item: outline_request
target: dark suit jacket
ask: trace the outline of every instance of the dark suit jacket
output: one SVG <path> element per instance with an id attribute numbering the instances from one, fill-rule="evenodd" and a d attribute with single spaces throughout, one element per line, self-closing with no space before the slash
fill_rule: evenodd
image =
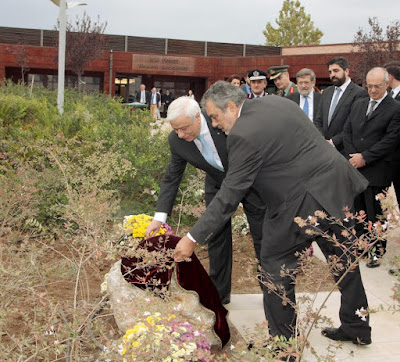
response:
<path id="1" fill-rule="evenodd" d="M 167 109 L 171 102 L 172 102 L 173 98 L 171 93 L 167 94 L 163 94 L 161 98 L 162 102 L 164 103 Z"/>
<path id="2" fill-rule="evenodd" d="M 301 109 L 293 102 L 284 98 L 271 95 L 263 98 L 245 101 L 238 119 L 227 137 L 229 168 L 221 188 L 203 215 L 190 232 L 197 242 L 205 243 L 214 235 L 216 230 L 230 218 L 245 193 L 250 189 L 254 189 L 267 207 L 264 223 L 261 257 L 280 254 L 305 241 L 292 221 L 301 212 L 311 216 L 315 210 L 322 208 L 335 217 L 343 217 L 343 207 L 353 205 L 354 197 L 367 187 L 367 180 L 351 166 L 348 161 L 326 142 Z M 305 200 L 314 200 L 313 207 L 302 209 Z"/>
<path id="3" fill-rule="evenodd" d="M 150 104 L 151 94 L 149 91 L 145 90 L 146 100 L 147 108 L 150 108 Z M 136 90 L 135 96 L 135 100 L 136 102 L 140 102 L 141 95 L 141 91 L 139 89 L 137 92 Z"/>
<path id="4" fill-rule="evenodd" d="M 343 153 L 343 147 L 342 132 L 352 105 L 354 101 L 360 98 L 368 96 L 368 92 L 351 81 L 346 90 L 342 95 L 333 114 L 330 124 L 328 125 L 328 115 L 331 102 L 335 87 L 331 86 L 324 90 L 322 94 L 322 99 L 317 116 L 314 120 L 314 123 L 324 137 L 329 141 L 331 138 L 336 148 L 339 152 Z"/>
<path id="5" fill-rule="evenodd" d="M 252 93 L 254 92 L 250 92 L 247 97 L 249 99 L 254 99 L 255 97 L 256 96 Z M 264 97 L 268 95 L 264 90 L 262 96 Z"/>
<path id="6" fill-rule="evenodd" d="M 393 164 L 395 167 L 399 167 L 400 165 L 400 145 L 399 143 L 393 155 Z M 399 92 L 394 99 L 400 103 L 400 92 Z"/>
<path id="7" fill-rule="evenodd" d="M 321 100 L 321 94 L 317 92 L 314 91 L 313 98 L 313 122 L 315 121 L 320 104 Z M 295 93 L 288 95 L 287 98 L 293 101 L 299 105 L 300 105 L 300 94 L 298 93 Z"/>
<path id="8" fill-rule="evenodd" d="M 172 131 L 168 138 L 171 154 L 171 159 L 166 171 L 164 178 L 161 184 L 161 189 L 157 204 L 157 212 L 167 212 L 170 216 L 174 204 L 180 183 L 184 174 L 187 163 L 189 163 L 195 167 L 206 172 L 206 179 L 205 186 L 206 198 L 211 192 L 212 196 L 217 192 L 216 189 L 220 187 L 225 176 L 225 172 L 221 172 L 209 164 L 204 158 L 196 146 L 194 142 L 188 142 L 179 138 L 174 130 Z M 224 168 L 226 171 L 228 168 L 228 159 L 226 147 L 226 135 L 221 131 L 212 127 L 210 118 L 203 112 L 206 119 L 210 132 Z"/>
<path id="9" fill-rule="evenodd" d="M 348 159 L 350 153 L 361 153 L 367 165 L 358 169 L 360 173 L 366 177 L 370 186 L 389 187 L 392 181 L 391 174 L 391 164 L 393 152 L 400 141 L 400 104 L 388 95 L 382 101 L 374 111 L 369 121 L 366 116 L 370 97 L 362 99 L 356 101 L 353 105 L 344 129 L 343 138 L 345 154 Z"/>
<path id="10" fill-rule="evenodd" d="M 160 93 L 156 93 L 156 103 L 154 104 L 158 105 L 161 101 L 161 97 Z M 153 94 L 154 93 L 150 92 L 150 98 L 149 102 L 151 103 L 151 101 Z"/>

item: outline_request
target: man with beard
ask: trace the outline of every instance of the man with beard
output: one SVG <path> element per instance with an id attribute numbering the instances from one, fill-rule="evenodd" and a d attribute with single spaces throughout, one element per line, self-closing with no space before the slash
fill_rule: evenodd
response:
<path id="1" fill-rule="evenodd" d="M 316 80 L 315 74 L 312 70 L 307 68 L 302 68 L 296 75 L 297 86 L 299 93 L 290 94 L 287 98 L 293 101 L 298 104 L 303 111 L 309 118 L 313 122 L 314 118 L 315 118 L 319 108 L 321 98 L 321 94 L 314 91 Z"/>
<path id="2" fill-rule="evenodd" d="M 329 76 L 333 85 L 324 90 L 319 110 L 314 121 L 315 125 L 328 142 L 344 155 L 343 138 L 343 128 L 351 109 L 351 107 L 355 100 L 368 96 L 367 91 L 352 82 L 349 76 L 349 68 L 347 59 L 342 57 L 334 57 L 328 63 Z"/>

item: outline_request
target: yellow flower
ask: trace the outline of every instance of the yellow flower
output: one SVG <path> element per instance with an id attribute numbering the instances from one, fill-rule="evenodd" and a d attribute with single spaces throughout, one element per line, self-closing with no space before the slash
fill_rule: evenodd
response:
<path id="1" fill-rule="evenodd" d="M 140 214 L 138 215 L 130 215 L 125 217 L 124 220 L 123 227 L 128 230 L 132 231 L 132 236 L 135 238 L 144 238 L 147 226 L 152 222 L 152 218 L 148 215 L 144 214 Z M 157 236 L 165 234 L 166 230 L 163 225 L 155 236 Z"/>

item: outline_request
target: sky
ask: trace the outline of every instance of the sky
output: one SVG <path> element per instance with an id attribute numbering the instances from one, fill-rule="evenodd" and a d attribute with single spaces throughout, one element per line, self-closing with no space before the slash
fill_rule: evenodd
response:
<path id="1" fill-rule="evenodd" d="M 106 33 L 110 34 L 218 42 L 261 45 L 265 43 L 265 38 L 262 32 L 268 22 L 276 26 L 275 20 L 279 15 L 284 0 L 122 0 L 80 0 L 88 6 L 78 6 L 67 10 L 69 18 L 73 20 L 86 11 L 93 20 L 99 16 L 101 22 L 107 22 Z M 337 0 L 333 1 L 319 0 L 300 0 L 314 23 L 324 34 L 320 44 L 351 43 L 357 30 L 361 28 L 368 30 L 368 17 L 377 17 L 381 26 L 386 27 L 391 21 L 400 20 L 400 1 L 386 0 Z M 0 26 L 54 30 L 58 15 L 58 7 L 49 0 L 0 0 Z"/>

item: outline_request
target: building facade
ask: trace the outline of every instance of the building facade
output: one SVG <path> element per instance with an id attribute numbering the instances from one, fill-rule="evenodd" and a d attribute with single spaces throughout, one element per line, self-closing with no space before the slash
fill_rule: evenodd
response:
<path id="1" fill-rule="evenodd" d="M 276 47 L 256 45 L 223 43 L 113 35 L 104 35 L 108 40 L 101 55 L 98 59 L 90 62 L 85 69 L 82 86 L 88 91 L 99 91 L 112 96 L 120 96 L 126 101 L 130 100 L 142 82 L 149 89 L 154 86 L 163 91 L 169 89 L 176 96 L 185 95 L 190 88 L 198 101 L 207 88 L 217 80 L 225 79 L 234 74 L 244 75 L 250 69 L 266 69 L 271 66 L 285 64 L 290 65 L 290 76 L 294 81 L 297 72 L 304 67 L 313 69 L 317 77 L 317 86 L 323 88 L 330 84 L 326 63 L 334 56 L 340 55 L 351 56 L 351 45 L 347 44 L 295 47 Z M 58 32 L 47 30 L 0 27 L 0 79 L 11 79 L 16 82 L 24 77 L 24 81 L 31 84 L 41 84 L 51 89 L 57 89 L 57 60 L 58 50 L 55 45 Z M 67 69 L 66 74 L 66 86 L 76 87 L 77 77 Z M 23 75 L 21 71 L 21 62 L 25 63 Z"/>

